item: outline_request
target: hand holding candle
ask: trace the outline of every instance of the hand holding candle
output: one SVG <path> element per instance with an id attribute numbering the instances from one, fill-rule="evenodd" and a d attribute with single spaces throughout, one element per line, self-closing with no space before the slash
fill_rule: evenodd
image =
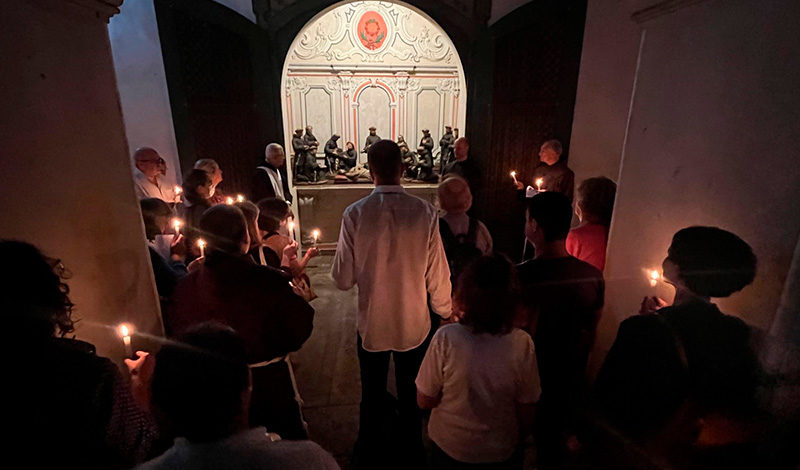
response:
<path id="1" fill-rule="evenodd" d="M 205 251 L 206 243 L 204 239 L 198 239 L 197 242 L 197 246 L 199 247 L 200 251 L 200 257 L 204 257 L 205 255 Z"/>
<path id="2" fill-rule="evenodd" d="M 125 355 L 129 358 L 133 357 L 133 353 L 131 343 L 131 336 L 133 333 L 133 326 L 129 324 L 124 323 L 119 326 L 118 331 L 123 340 L 125 351 Z"/>

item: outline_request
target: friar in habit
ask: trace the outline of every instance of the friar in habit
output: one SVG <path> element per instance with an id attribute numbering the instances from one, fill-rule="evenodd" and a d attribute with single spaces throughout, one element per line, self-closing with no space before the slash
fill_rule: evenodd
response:
<path id="1" fill-rule="evenodd" d="M 440 174 L 443 174 L 445 166 L 452 160 L 452 155 L 453 145 L 455 141 L 455 137 L 451 126 L 445 126 L 445 132 L 439 141 L 440 149 Z"/>
<path id="2" fill-rule="evenodd" d="M 329 140 L 325 143 L 324 151 L 326 162 L 329 171 L 333 174 L 336 170 L 336 166 L 338 157 L 342 154 L 342 149 L 338 145 L 339 135 L 333 134 Z"/>
<path id="3" fill-rule="evenodd" d="M 381 137 L 376 134 L 376 128 L 372 125 L 369 129 L 369 135 L 366 137 L 364 149 L 363 148 L 362 153 L 367 153 L 370 147 L 374 144 L 381 140 Z"/>
<path id="4" fill-rule="evenodd" d="M 292 147 L 294 154 L 294 172 L 295 178 L 299 181 L 308 181 L 308 179 L 305 175 L 304 172 L 306 164 L 306 160 L 308 147 L 303 138 L 303 129 L 296 129 L 292 138 Z"/>
<path id="5" fill-rule="evenodd" d="M 432 151 L 434 144 L 433 140 L 428 129 L 422 129 L 423 136 L 417 149 L 419 158 L 419 165 L 420 171 L 419 178 L 423 180 L 429 179 L 432 175 L 433 171 L 433 158 Z"/>

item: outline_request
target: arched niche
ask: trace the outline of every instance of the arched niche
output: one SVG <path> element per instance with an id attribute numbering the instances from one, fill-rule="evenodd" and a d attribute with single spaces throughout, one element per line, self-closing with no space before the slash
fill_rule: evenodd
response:
<path id="1" fill-rule="evenodd" d="M 281 83 L 282 116 L 287 153 L 291 154 L 291 138 L 294 129 L 313 126 L 315 135 L 321 142 L 318 157 L 322 156 L 322 146 L 334 132 L 341 135 L 340 146 L 351 140 L 358 149 L 362 148 L 370 126 L 374 125 L 381 137 L 396 140 L 401 134 L 412 145 L 420 140 L 422 128 L 428 128 L 437 143 L 447 124 L 464 132 L 466 115 L 466 87 L 462 63 L 453 42 L 439 25 L 419 9 L 402 2 L 386 1 L 340 2 L 327 8 L 310 20 L 295 38 L 285 59 Z M 366 161 L 366 155 L 360 153 L 360 161 Z"/>

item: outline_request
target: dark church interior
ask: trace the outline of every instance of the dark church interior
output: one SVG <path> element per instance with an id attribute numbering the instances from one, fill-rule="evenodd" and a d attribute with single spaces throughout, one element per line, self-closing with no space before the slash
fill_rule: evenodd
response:
<path id="1" fill-rule="evenodd" d="M 2 74 L 0 263 L 4 263 L 1 302 L 13 343 L 7 387 L 13 461 L 26 468 L 494 469 L 800 469 L 800 182 L 798 116 L 800 105 L 800 1 L 786 0 L 19 0 L 0 3 Z"/>

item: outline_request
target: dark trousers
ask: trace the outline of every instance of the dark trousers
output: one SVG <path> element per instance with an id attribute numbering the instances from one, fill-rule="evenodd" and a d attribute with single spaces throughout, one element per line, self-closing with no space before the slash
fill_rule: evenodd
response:
<path id="1" fill-rule="evenodd" d="M 421 412 L 417 406 L 415 380 L 432 336 L 430 333 L 425 341 L 419 346 L 411 350 L 402 352 L 393 351 L 369 352 L 363 348 L 360 335 L 357 339 L 357 348 L 361 377 L 362 394 L 360 408 L 358 459 L 360 468 L 386 468 L 393 461 L 399 464 L 397 468 L 420 468 L 416 463 L 424 465 L 424 451 L 422 445 L 422 429 Z M 389 363 L 391 355 L 394 359 L 397 395 L 396 416 L 393 401 L 387 390 Z"/>
<path id="2" fill-rule="evenodd" d="M 521 470 L 524 462 L 524 455 L 520 449 L 512 455 L 509 459 L 501 462 L 475 464 L 462 462 L 452 458 L 434 443 L 432 444 L 431 465 L 431 470 Z"/>
<path id="3" fill-rule="evenodd" d="M 282 439 L 291 440 L 309 439 L 301 413 L 300 405 L 296 400 L 287 363 L 282 361 L 277 363 L 251 369 L 253 390 L 251 399 L 250 418 L 250 426 L 265 426 L 267 431 L 279 434 Z"/>

